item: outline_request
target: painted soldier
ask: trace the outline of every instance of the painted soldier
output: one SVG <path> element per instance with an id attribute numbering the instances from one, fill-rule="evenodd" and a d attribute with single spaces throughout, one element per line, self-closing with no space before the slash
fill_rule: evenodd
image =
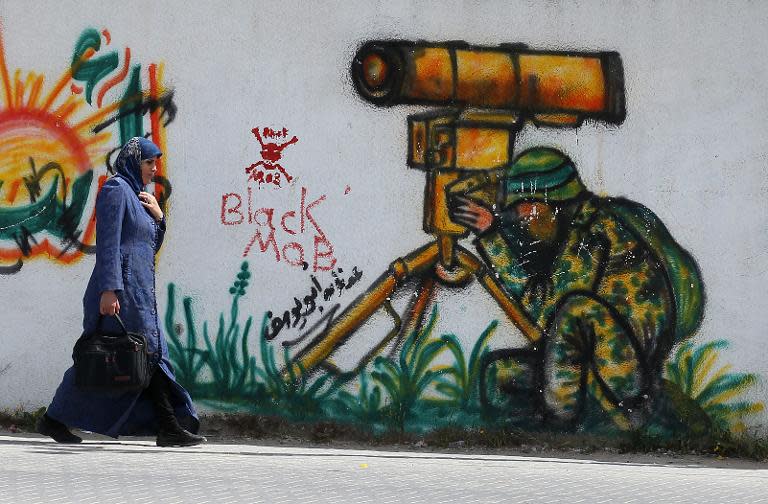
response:
<path id="1" fill-rule="evenodd" d="M 547 417 L 565 426 L 583 424 L 588 406 L 597 405 L 623 430 L 643 423 L 658 393 L 664 361 L 675 344 L 690 336 L 699 326 L 703 312 L 703 288 L 697 266 L 689 254 L 676 243 L 660 220 L 649 209 L 626 199 L 595 196 L 585 188 L 572 161 L 558 150 L 538 147 L 521 153 L 507 170 L 503 183 L 503 205 L 498 212 L 468 197 L 460 199 L 453 218 L 476 232 L 475 244 L 489 266 L 493 268 L 511 298 L 516 299 L 542 331 L 543 341 L 534 344 L 539 384 Z"/>

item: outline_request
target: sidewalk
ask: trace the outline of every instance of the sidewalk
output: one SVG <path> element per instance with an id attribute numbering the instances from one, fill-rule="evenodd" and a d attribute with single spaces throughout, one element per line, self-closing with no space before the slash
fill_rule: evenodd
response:
<path id="1" fill-rule="evenodd" d="M 768 503 L 768 465 L 737 463 L 732 467 L 710 467 L 684 460 L 669 464 L 660 459 L 654 462 L 631 462 L 515 456 L 354 450 L 212 443 L 192 448 L 157 448 L 152 440 L 111 441 L 87 440 L 82 445 L 58 445 L 47 438 L 28 436 L 0 436 L 0 503 L 237 503 L 371 503 L 450 502 L 465 503 L 581 502 L 652 503 L 657 502 Z"/>

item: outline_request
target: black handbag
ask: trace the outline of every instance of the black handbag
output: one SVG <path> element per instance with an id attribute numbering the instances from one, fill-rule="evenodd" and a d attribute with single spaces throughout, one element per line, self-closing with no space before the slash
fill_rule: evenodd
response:
<path id="1" fill-rule="evenodd" d="M 105 333 L 100 329 L 103 316 L 99 316 L 96 329 L 93 333 L 82 335 L 76 343 L 73 352 L 76 386 L 84 390 L 122 392 L 136 391 L 144 389 L 149 385 L 151 374 L 146 338 L 141 334 L 129 333 L 120 317 L 116 314 L 114 315 L 122 329 L 121 333 Z"/>

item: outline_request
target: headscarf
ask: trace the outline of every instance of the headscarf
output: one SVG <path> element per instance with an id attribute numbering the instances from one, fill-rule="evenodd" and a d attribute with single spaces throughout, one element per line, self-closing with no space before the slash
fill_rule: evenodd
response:
<path id="1" fill-rule="evenodd" d="M 115 162 L 116 176 L 120 177 L 127 181 L 136 194 L 140 193 L 144 188 L 144 184 L 142 180 L 140 164 L 142 160 L 150 159 L 162 156 L 159 147 L 149 140 L 142 137 L 133 137 L 123 146 Z"/>

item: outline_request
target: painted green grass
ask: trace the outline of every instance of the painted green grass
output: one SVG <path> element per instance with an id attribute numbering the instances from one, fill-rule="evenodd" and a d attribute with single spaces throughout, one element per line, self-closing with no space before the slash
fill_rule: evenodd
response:
<path id="1" fill-rule="evenodd" d="M 313 420 L 324 416 L 324 407 L 341 383 L 336 384 L 332 376 L 324 375 L 316 377 L 296 376 L 291 367 L 286 365 L 289 361 L 287 350 L 283 352 L 281 367 L 287 370 L 281 373 L 276 360 L 274 346 L 266 340 L 264 328 L 268 320 L 264 316 L 259 337 L 260 359 L 250 353 L 250 337 L 254 317 L 248 316 L 243 322 L 239 307 L 240 299 L 246 295 L 251 275 L 247 262 L 243 262 L 229 291 L 231 302 L 228 314 L 220 313 L 216 330 L 211 332 L 207 320 L 202 325 L 202 339 L 195 319 L 192 298 L 183 297 L 184 325 L 176 322 L 176 288 L 173 283 L 168 285 L 168 307 L 165 318 L 166 330 L 170 337 L 169 355 L 179 381 L 196 399 L 212 405 L 217 409 L 243 410 L 258 413 L 283 415 L 292 418 Z M 181 337 L 186 331 L 186 338 Z"/>
<path id="2" fill-rule="evenodd" d="M 205 363 L 202 352 L 197 348 L 197 337 L 195 329 L 191 303 L 191 298 L 185 298 L 183 302 L 185 325 L 175 322 L 176 308 L 176 286 L 171 282 L 168 286 L 168 299 L 165 320 L 166 333 L 169 339 L 169 357 L 174 366 L 174 371 L 177 379 L 192 395 L 199 395 L 201 391 L 198 382 L 198 377 Z M 182 342 L 181 337 L 186 327 L 186 341 Z"/>
<path id="3" fill-rule="evenodd" d="M 329 403 L 337 390 L 344 383 L 336 380 L 334 376 L 326 374 L 315 377 L 304 374 L 297 375 L 294 369 L 290 364 L 290 357 L 287 349 L 282 350 L 282 371 L 278 368 L 275 357 L 275 346 L 267 341 L 265 328 L 268 320 L 265 315 L 263 321 L 260 340 L 261 366 L 255 369 L 257 393 L 254 404 L 255 409 L 263 413 L 281 414 L 297 420 L 316 420 L 324 417 Z"/>
<path id="4" fill-rule="evenodd" d="M 433 368 L 431 363 L 449 347 L 444 340 L 435 338 L 432 335 L 437 318 L 437 306 L 432 311 L 428 323 L 420 330 L 413 331 L 404 343 L 397 359 L 379 356 L 374 359 L 372 377 L 386 392 L 388 396 L 382 411 L 383 415 L 391 420 L 392 424 L 402 432 L 413 415 L 422 397 L 430 386 L 445 384 L 446 367 Z"/>
<path id="5" fill-rule="evenodd" d="M 217 329 L 214 336 L 211 332 L 207 321 L 203 323 L 202 330 L 204 348 L 199 348 L 199 340 L 197 327 L 194 317 L 191 298 L 185 297 L 182 302 L 184 310 L 185 324 L 187 335 L 185 344 L 180 338 L 181 326 L 175 323 L 176 292 L 174 284 L 168 284 L 168 308 L 165 319 L 166 330 L 170 337 L 169 354 L 179 381 L 193 393 L 198 396 L 223 398 L 228 399 L 253 397 L 255 393 L 254 380 L 256 369 L 256 360 L 249 352 L 249 336 L 252 325 L 252 317 L 248 317 L 242 326 L 239 321 L 239 302 L 241 297 L 245 296 L 250 275 L 247 262 L 243 262 L 229 291 L 232 296 L 228 320 L 222 311 L 219 317 Z M 204 369 L 213 377 L 210 381 L 202 382 L 200 377 Z"/>
<path id="6" fill-rule="evenodd" d="M 481 366 L 483 358 L 488 352 L 488 341 L 494 333 L 499 323 L 494 320 L 481 334 L 474 345 L 470 355 L 469 361 L 465 358 L 464 351 L 458 339 L 455 334 L 445 334 L 440 337 L 454 357 L 454 364 L 445 370 L 446 374 L 452 377 L 452 381 L 444 382 L 437 384 L 436 389 L 447 397 L 454 406 L 464 410 L 469 410 L 479 403 L 480 380 Z"/>
<path id="7" fill-rule="evenodd" d="M 169 352 L 178 380 L 194 397 L 219 409 L 281 415 L 289 418 L 311 420 L 326 419 L 372 426 L 377 432 L 391 428 L 403 431 L 410 429 L 422 430 L 439 425 L 454 424 L 457 420 L 456 413 L 464 409 L 474 417 L 479 410 L 478 385 L 480 361 L 486 350 L 487 341 L 497 326 L 495 321 L 483 332 L 467 361 L 457 337 L 451 333 L 436 338 L 434 334 L 438 311 L 434 308 L 426 325 L 407 337 L 397 358 L 379 357 L 350 384 L 330 374 L 297 375 L 288 363 L 291 359 L 286 349 L 280 352 L 281 362 L 276 358 L 276 346 L 265 339 L 265 316 L 259 336 L 259 359 L 250 354 L 249 338 L 253 325 L 252 315 L 244 319 L 239 309 L 239 301 L 246 295 L 249 277 L 248 262 L 243 262 L 230 289 L 231 302 L 228 314 L 220 313 L 216 331 L 211 331 L 207 321 L 200 327 L 195 317 L 192 297 L 182 298 L 183 324 L 176 322 L 177 292 L 174 284 L 168 285 L 168 307 L 165 318 L 165 326 L 170 339 Z M 454 361 L 448 365 L 434 366 L 435 358 L 447 352 L 453 355 Z"/>
<path id="8" fill-rule="evenodd" d="M 409 335 L 395 358 L 379 356 L 353 380 L 323 373 L 294 373 L 288 351 L 265 339 L 267 318 L 263 317 L 258 339 L 258 356 L 250 354 L 254 317 L 242 315 L 239 303 L 246 294 L 250 275 L 247 262 L 242 262 L 229 289 L 231 300 L 228 312 L 220 312 L 216 327 L 196 322 L 192 298 L 185 297 L 181 300 L 183 323 L 176 322 L 178 298 L 175 284 L 168 285 L 168 308 L 165 318 L 171 360 L 180 383 L 190 391 L 194 398 L 219 410 L 281 416 L 292 421 L 331 421 L 355 424 L 372 431 L 424 432 L 444 428 L 496 428 L 508 426 L 537 429 L 541 427 L 531 410 L 530 399 L 514 399 L 498 387 L 502 380 L 532 372 L 511 362 L 496 361 L 486 371 L 486 404 L 480 400 L 482 364 L 489 351 L 488 344 L 498 327 L 498 321 L 491 322 L 477 338 L 468 356 L 456 334 L 435 335 L 438 307 L 434 307 L 426 324 Z M 716 366 L 721 350 L 728 347 L 724 340 L 697 345 L 692 342 L 683 343 L 665 366 L 664 392 L 676 409 L 656 413 L 678 417 L 689 434 L 704 433 L 714 430 L 736 432 L 744 429 L 744 418 L 763 410 L 765 405 L 740 399 L 742 395 L 757 383 L 757 376 L 750 373 L 732 373 L 729 366 Z M 669 429 L 664 422 L 657 422 L 663 432 Z"/>
<path id="9" fill-rule="evenodd" d="M 358 387 L 357 394 L 353 394 L 343 388 L 338 389 L 334 399 L 337 406 L 334 417 L 348 419 L 355 423 L 376 427 L 382 423 L 382 417 L 383 395 L 381 387 L 376 384 L 369 388 L 370 382 L 370 375 L 368 371 L 362 370 L 359 375 L 358 380 Z"/>
<path id="10" fill-rule="evenodd" d="M 713 427 L 723 431 L 742 432 L 745 428 L 744 417 L 764 411 L 764 403 L 738 400 L 739 396 L 758 383 L 757 375 L 750 373 L 732 373 L 730 364 L 715 369 L 721 350 L 728 348 L 728 341 L 718 340 L 696 346 L 693 342 L 686 342 L 679 347 L 666 366 L 666 378 L 678 387 L 681 393 L 693 400 L 708 417 Z"/>

